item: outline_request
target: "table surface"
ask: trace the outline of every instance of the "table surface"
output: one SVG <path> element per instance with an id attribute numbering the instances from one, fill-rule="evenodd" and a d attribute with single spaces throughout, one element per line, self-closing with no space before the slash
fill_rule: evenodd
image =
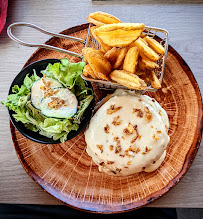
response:
<path id="1" fill-rule="evenodd" d="M 79 5 L 74 0 L 64 1 L 56 0 L 47 5 L 47 0 L 38 0 L 34 1 L 20 0 L 16 1 L 12 0 L 9 3 L 6 28 L 10 23 L 22 21 L 33 23 L 54 32 L 59 32 L 70 27 L 78 25 L 82 23 L 86 23 L 86 18 L 90 12 L 99 11 L 97 10 L 108 12 L 118 17 L 124 22 L 142 22 L 149 26 L 153 26 L 167 29 L 169 32 L 169 44 L 177 50 L 190 67 L 199 85 L 201 92 L 203 92 L 203 8 L 203 1 L 178 1 L 186 3 L 172 3 L 175 1 L 167 1 L 167 4 L 160 0 L 154 1 L 147 0 L 130 2 L 124 1 L 101 1 L 81 0 Z M 0 203 L 46 204 L 62 204 L 47 193 L 43 192 L 41 188 L 34 183 L 24 170 L 17 157 L 15 151 L 11 138 L 8 113 L 4 107 L 0 104 Z M 193 164 L 180 182 L 174 188 L 161 198 L 149 205 L 151 207 L 180 207 L 199 208 L 203 207 L 203 143 L 202 142 Z M 5 28 L 0 37 L 0 58 L 1 62 L 0 69 L 0 100 L 5 100 L 11 83 L 14 78 L 21 69 L 27 60 L 36 49 L 22 46 L 10 40 L 7 35 Z M 43 35 L 29 28 L 19 28 L 15 33 L 24 40 L 38 42 L 42 43 L 49 39 L 49 36 Z"/>

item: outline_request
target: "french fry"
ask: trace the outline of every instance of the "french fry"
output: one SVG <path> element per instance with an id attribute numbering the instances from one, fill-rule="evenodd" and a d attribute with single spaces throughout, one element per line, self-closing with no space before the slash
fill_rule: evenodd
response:
<path id="1" fill-rule="evenodd" d="M 156 52 L 160 54 L 164 54 L 165 50 L 163 46 L 158 42 L 154 39 L 150 38 L 149 36 L 145 36 L 144 39 L 145 40 L 146 40 L 150 47 Z"/>
<path id="2" fill-rule="evenodd" d="M 99 79 L 107 81 L 110 81 L 110 79 L 106 74 L 102 72 L 98 72 L 97 74 L 99 78 Z"/>
<path id="3" fill-rule="evenodd" d="M 94 30 L 98 27 L 96 26 L 92 26 L 91 28 L 90 26 L 90 31 L 92 35 L 94 34 Z"/>
<path id="4" fill-rule="evenodd" d="M 141 72 L 143 73 L 138 76 L 143 80 L 144 80 L 144 81 L 148 86 L 148 84 L 150 81 L 148 74 L 145 72 Z"/>
<path id="5" fill-rule="evenodd" d="M 141 59 L 140 63 L 142 63 L 141 66 L 142 64 L 145 65 L 146 68 L 149 69 L 154 69 L 159 67 L 159 65 L 151 60 L 149 58 L 142 54 L 139 55 L 141 55 Z"/>
<path id="6" fill-rule="evenodd" d="M 94 79 L 98 79 L 106 81 L 114 81 L 131 89 L 142 90 L 147 90 L 147 86 L 151 85 L 154 89 L 158 89 L 161 87 L 161 83 L 155 73 L 155 69 L 159 68 L 157 62 L 165 51 L 163 46 L 157 41 L 144 32 L 145 25 L 141 23 L 123 23 L 116 17 L 107 13 L 101 12 L 90 13 L 87 19 L 91 24 L 97 25 L 90 28 L 91 34 L 100 45 L 100 49 L 87 48 L 83 49 L 84 56 L 84 60 L 87 64 L 83 71 L 83 75 Z"/>
<path id="7" fill-rule="evenodd" d="M 127 50 L 127 48 L 121 48 L 113 47 L 113 48 L 105 53 L 104 58 L 105 56 L 110 63 L 111 63 L 112 67 L 112 69 L 118 69 L 119 67 L 122 63 L 125 57 Z"/>
<path id="8" fill-rule="evenodd" d="M 97 77 L 92 69 L 88 63 L 84 68 L 83 70 L 83 74 L 87 77 L 89 77 L 89 76 L 94 79 L 97 79 Z"/>
<path id="9" fill-rule="evenodd" d="M 143 71 L 136 71 L 136 75 L 139 76 L 147 74 Z"/>
<path id="10" fill-rule="evenodd" d="M 131 47 L 128 51 L 125 57 L 123 66 L 123 70 L 127 71 L 134 74 L 135 73 L 138 61 L 139 54 L 139 50 L 137 46 L 133 47 Z"/>
<path id="11" fill-rule="evenodd" d="M 95 38 L 100 45 L 101 48 L 100 49 L 103 53 L 104 51 L 104 53 L 112 48 L 111 46 L 107 45 L 106 44 L 102 42 L 103 41 L 99 39 L 95 33 L 95 31 L 97 28 L 98 27 L 94 26 L 90 28 L 91 33 L 94 38 Z"/>
<path id="12" fill-rule="evenodd" d="M 90 31 L 93 37 L 97 40 L 100 45 L 100 50 L 105 53 L 107 51 L 111 49 L 111 47 L 103 43 L 94 33 L 94 30 L 98 27 L 96 26 L 92 26 L 90 29 Z"/>
<path id="13" fill-rule="evenodd" d="M 125 57 L 128 50 L 128 48 L 124 47 L 125 48 L 120 48 L 120 50 L 115 63 L 113 66 L 114 69 L 118 69 L 123 62 Z"/>
<path id="14" fill-rule="evenodd" d="M 88 47 L 84 47 L 86 48 L 82 49 L 83 55 L 84 53 L 83 61 L 87 63 L 88 63 L 87 58 L 87 54 L 92 51 L 94 51 L 94 48 Z"/>
<path id="15" fill-rule="evenodd" d="M 154 71 L 151 71 L 147 72 L 148 77 L 152 87 L 155 89 L 157 89 L 161 88 L 161 84 L 156 75 Z"/>
<path id="16" fill-rule="evenodd" d="M 145 82 L 136 75 L 123 70 L 114 70 L 114 71 L 109 74 L 111 75 L 109 75 L 112 80 L 117 82 L 118 83 L 127 87 L 130 89 L 144 90 L 147 89 L 147 86 Z"/>
<path id="17" fill-rule="evenodd" d="M 141 70 L 146 71 L 147 67 L 146 69 L 146 66 L 142 61 L 140 57 L 139 58 L 138 65 Z"/>
<path id="18" fill-rule="evenodd" d="M 109 61 L 104 57 L 104 53 L 99 50 L 98 50 L 91 48 L 87 47 L 82 50 L 84 54 L 85 59 L 93 71 L 96 77 L 100 79 L 105 80 L 109 79 L 108 76 L 111 71 L 111 65 Z"/>
<path id="19" fill-rule="evenodd" d="M 121 23 L 121 21 L 116 17 L 110 14 L 104 12 L 98 11 L 99 12 L 90 13 L 87 19 L 88 22 L 91 23 L 95 24 L 97 26 L 101 26 L 105 24 Z"/>
<path id="20" fill-rule="evenodd" d="M 123 70 L 124 59 L 123 61 L 119 67 L 118 70 Z"/>
<path id="21" fill-rule="evenodd" d="M 144 43 L 142 38 L 138 38 L 135 42 L 136 46 L 139 48 L 140 52 L 141 53 L 148 57 L 150 59 L 154 61 L 160 60 L 158 59 L 160 58 L 159 55 L 157 53 Z"/>
<path id="22" fill-rule="evenodd" d="M 86 65 L 83 70 L 83 72 L 84 76 L 88 77 L 89 75 L 89 73 L 87 65 Z"/>
<path id="23" fill-rule="evenodd" d="M 136 46 L 137 46 L 135 42 L 135 41 L 131 43 L 128 47 L 130 48 Z M 140 37 L 140 40 L 148 46 L 148 44 L 144 39 Z"/>
<path id="24" fill-rule="evenodd" d="M 114 24 L 110 24 L 101 26 L 95 29 L 94 34 L 105 44 L 114 47 L 125 47 L 127 46 L 137 39 L 141 34 L 145 26 L 144 24 L 140 23 L 118 23 Z"/>
<path id="25" fill-rule="evenodd" d="M 100 41 L 99 45 L 100 43 L 100 50 L 105 53 L 107 51 L 111 49 L 112 47 L 109 46 Z"/>
<path id="26" fill-rule="evenodd" d="M 82 51 L 85 57 L 86 56 L 87 56 L 88 53 L 92 51 L 95 51 L 95 49 L 91 47 L 84 47 L 86 48 L 82 49 Z"/>
<path id="27" fill-rule="evenodd" d="M 147 41 L 143 38 L 140 37 L 140 41 L 142 41 L 145 45 L 149 46 L 148 45 Z"/>

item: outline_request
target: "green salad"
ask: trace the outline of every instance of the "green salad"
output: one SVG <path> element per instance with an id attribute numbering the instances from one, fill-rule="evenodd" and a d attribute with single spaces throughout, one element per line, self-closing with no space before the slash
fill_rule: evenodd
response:
<path id="1" fill-rule="evenodd" d="M 66 141 L 68 133 L 73 130 L 77 130 L 83 119 L 83 115 L 93 98 L 93 92 L 91 88 L 87 87 L 86 83 L 80 76 L 86 63 L 85 62 L 71 63 L 67 58 L 63 58 L 59 62 L 52 64 L 49 63 L 46 69 L 40 72 L 43 76 L 39 77 L 34 70 L 32 75 L 27 74 L 25 78 L 22 86 L 16 85 L 12 87 L 12 94 L 8 95 L 7 101 L 2 101 L 2 104 L 9 109 L 15 112 L 13 115 L 14 119 L 23 123 L 25 127 L 35 132 L 39 132 L 39 134 L 55 140 L 61 139 L 59 140 L 62 142 Z"/>

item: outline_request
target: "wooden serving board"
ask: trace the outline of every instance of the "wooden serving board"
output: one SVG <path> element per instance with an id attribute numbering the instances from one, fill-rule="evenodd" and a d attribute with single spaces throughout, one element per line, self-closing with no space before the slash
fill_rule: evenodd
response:
<path id="1" fill-rule="evenodd" d="M 191 71 L 187 65 L 177 52 L 169 45 L 162 90 L 161 88 L 157 92 L 147 93 L 146 94 L 156 99 L 166 111 L 169 117 L 170 123 L 169 136 L 170 134 L 170 142 L 167 148 L 167 153 L 166 158 L 159 169 L 151 173 L 147 173 L 143 172 L 125 177 L 110 176 L 99 172 L 97 167 L 86 152 L 86 145 L 83 132 L 73 139 L 61 144 L 47 145 L 36 143 L 24 137 L 11 125 L 11 132 L 13 141 L 19 160 L 26 171 L 33 180 L 46 191 L 64 203 L 75 208 L 89 211 L 102 213 L 113 212 L 121 212 L 141 207 L 155 200 L 163 195 L 176 185 L 186 172 L 194 159 L 201 141 L 202 123 L 202 100 L 198 85 Z M 79 59 L 60 53 L 43 49 L 38 49 L 28 60 L 25 66 L 35 61 L 50 58 L 59 58 L 68 57 L 72 62 L 80 61 Z M 46 43 L 76 52 L 81 54 L 81 50 L 85 45 L 72 41 L 56 38 L 52 38 Z M 86 39 L 87 29 L 88 25 L 84 24 L 66 30 L 61 33 L 74 36 Z M 105 96 L 108 92 L 100 90 L 93 84 L 96 102 Z"/>

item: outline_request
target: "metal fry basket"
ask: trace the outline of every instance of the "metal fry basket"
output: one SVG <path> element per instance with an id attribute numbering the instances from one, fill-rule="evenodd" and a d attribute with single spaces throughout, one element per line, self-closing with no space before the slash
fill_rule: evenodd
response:
<path id="1" fill-rule="evenodd" d="M 85 47 L 92 47 L 96 49 L 100 49 L 100 45 L 99 44 L 92 35 L 90 29 L 91 25 L 93 24 L 89 24 L 88 32 L 87 35 L 86 40 L 71 36 L 67 36 L 67 35 L 50 32 L 46 30 L 41 28 L 36 25 L 29 23 L 21 22 L 17 22 L 19 23 L 14 23 L 9 26 L 7 30 L 8 36 L 13 40 L 24 46 L 43 48 L 60 52 L 83 59 L 83 58 L 84 57 L 77 53 L 60 48 L 45 44 L 38 44 L 28 43 L 21 40 L 14 36 L 12 32 L 12 28 L 16 26 L 25 26 L 33 28 L 45 34 L 50 35 L 56 37 L 62 38 L 79 42 L 85 44 Z M 146 26 L 143 32 L 145 34 L 149 36 L 158 40 L 165 49 L 165 52 L 161 57 L 156 63 L 157 63 L 159 67 L 155 70 L 155 72 L 161 84 L 162 84 L 165 66 L 168 48 L 168 30 L 152 27 Z M 110 90 L 118 88 L 121 88 L 128 89 L 128 88 L 115 82 L 109 81 L 97 80 L 90 78 L 87 77 L 82 74 L 81 77 L 85 80 L 92 82 L 93 82 L 101 89 Z M 156 89 L 155 89 L 150 86 L 148 86 L 146 91 L 156 91 Z"/>
<path id="2" fill-rule="evenodd" d="M 157 76 L 161 84 L 162 84 L 164 73 L 165 65 L 167 56 L 168 46 L 168 32 L 167 30 L 153 27 L 145 26 L 143 33 L 154 39 L 158 40 L 160 44 L 164 47 L 165 51 L 165 52 L 161 57 L 156 63 L 157 63 L 159 67 L 156 70 L 155 68 L 155 73 Z M 127 89 L 126 87 L 117 83 L 110 81 L 106 81 L 89 78 L 85 76 L 82 73 L 82 78 L 85 80 L 96 83 L 99 88 L 107 90 L 111 90 L 113 89 L 120 88 Z M 100 45 L 92 35 L 90 29 L 90 28 L 92 25 L 90 23 L 89 27 L 85 46 L 88 47 L 92 47 L 96 49 L 100 49 Z M 157 90 L 150 86 L 148 86 L 146 91 L 155 91 Z"/>

